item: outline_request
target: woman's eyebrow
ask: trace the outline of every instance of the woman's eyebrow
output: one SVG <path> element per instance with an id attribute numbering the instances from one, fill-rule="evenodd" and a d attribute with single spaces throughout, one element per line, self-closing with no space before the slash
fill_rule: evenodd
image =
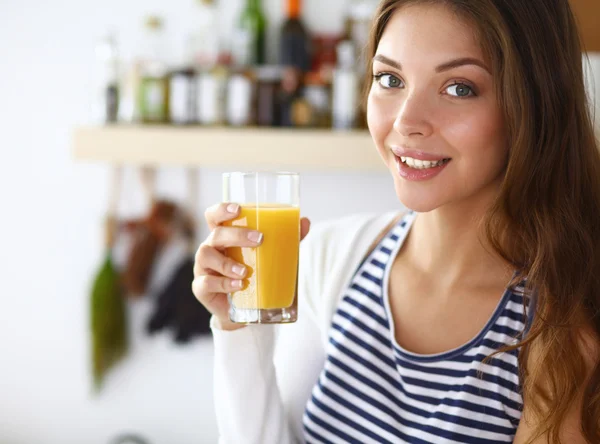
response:
<path id="1" fill-rule="evenodd" d="M 466 57 L 449 61 L 440 65 L 435 68 L 435 71 L 438 73 L 444 72 L 461 66 L 472 65 L 480 67 L 486 71 L 491 74 L 490 70 L 487 67 L 483 62 L 475 58 Z M 385 64 L 402 71 L 402 67 L 401 63 L 387 57 L 381 54 L 376 54 L 372 61 L 378 61 Z"/>
<path id="2" fill-rule="evenodd" d="M 440 73 L 441 72 L 447 71 L 457 67 L 468 65 L 473 65 L 478 66 L 486 71 L 491 74 L 490 70 L 487 67 L 483 62 L 478 59 L 466 57 L 467 58 L 461 58 L 450 61 L 436 67 L 436 72 Z"/>

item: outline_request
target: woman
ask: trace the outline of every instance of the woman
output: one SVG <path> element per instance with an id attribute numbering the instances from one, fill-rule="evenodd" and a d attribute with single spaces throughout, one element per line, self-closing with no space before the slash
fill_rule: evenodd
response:
<path id="1" fill-rule="evenodd" d="M 372 81 L 367 98 L 368 125 L 378 151 L 393 176 L 398 200 L 412 211 L 398 215 L 357 216 L 315 227 L 302 245 L 299 290 L 301 311 L 299 323 L 277 330 L 262 326 L 241 327 L 228 322 L 226 294 L 245 273 L 222 254 L 225 247 L 260 245 L 259 234 L 219 226 L 238 212 L 236 204 L 214 206 L 205 215 L 213 232 L 198 250 L 193 292 L 212 313 L 215 342 L 215 396 L 222 443 L 349 442 L 600 443 L 600 373 L 598 353 L 600 326 L 600 161 L 584 89 L 580 46 L 576 26 L 567 0 L 383 0 L 376 15 L 370 47 Z M 308 220 L 302 220 L 303 237 L 308 231 Z"/>

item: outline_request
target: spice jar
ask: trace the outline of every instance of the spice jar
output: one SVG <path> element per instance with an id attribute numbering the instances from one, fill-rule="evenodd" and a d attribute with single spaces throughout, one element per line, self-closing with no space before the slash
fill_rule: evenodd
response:
<path id="1" fill-rule="evenodd" d="M 305 76 L 303 97 L 310 105 L 312 114 L 310 118 L 310 126 L 315 127 L 322 128 L 331 126 L 331 86 L 324 80 L 319 72 L 310 72 Z"/>
<path id="2" fill-rule="evenodd" d="M 177 125 L 186 125 L 195 123 L 196 119 L 196 81 L 194 72 L 191 68 L 183 67 L 174 71 L 171 75 L 170 81 L 169 110 L 171 123 Z"/>
<path id="3" fill-rule="evenodd" d="M 227 100 L 227 124 L 234 126 L 250 126 L 253 122 L 253 113 L 252 104 L 254 96 L 254 83 L 249 73 L 239 72 L 231 75 L 228 81 Z"/>
<path id="4" fill-rule="evenodd" d="M 258 126 L 267 126 L 272 127 L 281 125 L 281 108 L 279 100 L 282 76 L 281 68 L 277 66 L 266 66 L 258 68 L 256 75 L 257 80 L 256 99 L 256 122 Z"/>

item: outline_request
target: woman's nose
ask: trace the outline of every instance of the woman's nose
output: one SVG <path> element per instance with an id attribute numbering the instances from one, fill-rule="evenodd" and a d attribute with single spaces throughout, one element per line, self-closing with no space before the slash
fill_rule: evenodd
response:
<path id="1" fill-rule="evenodd" d="M 401 135 L 405 137 L 416 136 L 421 136 L 426 137 L 431 134 L 433 130 L 433 126 L 430 120 L 431 116 L 430 106 L 422 95 L 416 93 L 407 96 L 400 105 L 392 128 Z"/>

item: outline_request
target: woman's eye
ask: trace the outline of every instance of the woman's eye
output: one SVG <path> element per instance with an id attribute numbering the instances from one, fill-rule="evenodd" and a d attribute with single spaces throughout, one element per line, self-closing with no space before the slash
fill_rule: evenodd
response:
<path id="1" fill-rule="evenodd" d="M 390 74 L 380 74 L 375 76 L 376 81 L 384 88 L 398 88 L 402 86 L 402 81 L 394 75 Z"/>
<path id="2" fill-rule="evenodd" d="M 476 95 L 471 87 L 463 83 L 456 83 L 446 88 L 446 90 L 451 96 L 458 97 L 468 97 Z"/>

